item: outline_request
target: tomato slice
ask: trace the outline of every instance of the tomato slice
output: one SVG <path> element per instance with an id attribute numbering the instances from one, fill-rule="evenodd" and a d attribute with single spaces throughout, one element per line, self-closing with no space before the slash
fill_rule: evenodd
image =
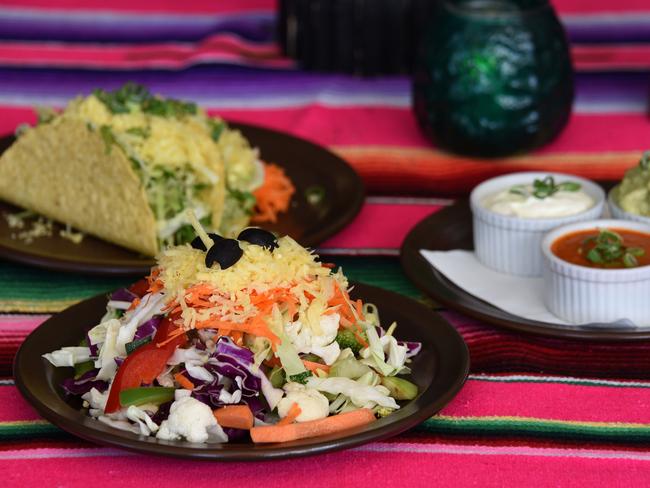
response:
<path id="1" fill-rule="evenodd" d="M 133 284 L 129 287 L 129 291 L 141 298 L 146 295 L 150 285 L 147 279 L 141 279 Z"/>
<path id="2" fill-rule="evenodd" d="M 121 406 L 119 398 L 120 392 L 127 389 L 139 387 L 143 384 L 151 384 L 164 369 L 169 359 L 173 354 L 176 348 L 187 344 L 187 337 L 184 333 L 171 341 L 161 346 L 160 344 L 169 338 L 171 332 L 177 329 L 173 322 L 173 318 L 165 317 L 160 324 L 152 342 L 140 347 L 127 357 L 119 368 L 113 381 L 105 409 L 105 413 L 112 413 L 118 410 Z"/>

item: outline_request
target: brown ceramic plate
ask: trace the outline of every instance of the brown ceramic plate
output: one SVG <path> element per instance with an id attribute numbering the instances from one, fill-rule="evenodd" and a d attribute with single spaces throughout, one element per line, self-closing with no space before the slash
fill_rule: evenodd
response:
<path id="1" fill-rule="evenodd" d="M 105 311 L 106 296 L 97 296 L 72 307 L 46 321 L 29 335 L 20 348 L 14 362 L 14 374 L 17 386 L 24 397 L 45 419 L 74 435 L 96 443 L 147 453 L 211 460 L 261 460 L 310 455 L 347 448 L 396 435 L 424 421 L 448 403 L 462 386 L 468 373 L 469 359 L 467 348 L 463 340 L 453 327 L 433 311 L 401 295 L 367 285 L 357 284 L 351 295 L 378 305 L 383 323 L 398 322 L 397 337 L 422 342 L 423 348 L 411 365 L 413 372 L 410 379 L 419 386 L 420 393 L 417 398 L 404 404 L 400 410 L 365 427 L 339 434 L 281 444 L 257 445 L 250 443 L 237 443 L 217 445 L 200 445 L 183 442 L 160 441 L 111 428 L 84 415 L 79 409 L 79 403 L 66 402 L 58 385 L 71 374 L 71 368 L 55 368 L 40 356 L 45 353 L 80 341 L 88 327 L 97 323 Z"/>
<path id="2" fill-rule="evenodd" d="M 443 305 L 495 325 L 523 332 L 555 337 L 587 339 L 601 341 L 619 340 L 624 341 L 650 339 L 650 331 L 616 327 L 603 324 L 578 328 L 567 328 L 557 324 L 530 320 L 510 314 L 470 294 L 447 279 L 426 261 L 419 252 L 420 249 L 439 250 L 465 249 L 473 250 L 472 216 L 468 201 L 462 200 L 424 219 L 408 234 L 401 248 L 401 264 L 408 277 L 422 290 Z"/>
<path id="3" fill-rule="evenodd" d="M 363 183 L 358 175 L 345 161 L 326 149 L 305 140 L 283 133 L 260 127 L 231 122 L 231 127 L 241 130 L 252 145 L 259 148 L 263 159 L 283 167 L 297 189 L 288 212 L 280 215 L 278 223 L 263 226 L 282 235 L 290 235 L 304 246 L 313 247 L 337 232 L 353 219 L 360 210 L 364 197 Z M 91 236 L 86 236 L 80 245 L 59 237 L 60 226 L 56 223 L 52 237 L 36 239 L 29 245 L 11 238 L 13 230 L 9 228 L 5 219 L 0 217 L 0 257 L 27 264 L 60 271 L 100 275 L 146 275 L 154 263 L 152 259 Z M 318 185 L 324 190 L 325 197 L 318 205 L 312 205 L 306 200 L 305 190 Z M 14 140 L 13 135 L 0 139 L 0 153 L 7 149 Z M 16 212 L 21 209 L 0 201 L 0 214 L 7 212 Z"/>

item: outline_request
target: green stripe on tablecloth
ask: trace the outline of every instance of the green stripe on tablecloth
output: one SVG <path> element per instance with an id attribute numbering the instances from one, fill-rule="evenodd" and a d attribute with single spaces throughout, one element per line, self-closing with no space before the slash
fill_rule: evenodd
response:
<path id="1" fill-rule="evenodd" d="M 98 277 L 49 271 L 23 265 L 0 261 L 0 312 L 23 312 L 40 313 L 57 312 L 83 299 L 121 287 L 133 282 L 135 278 Z M 397 258 L 387 257 L 336 257 L 335 262 L 343 267 L 345 273 L 351 280 L 360 281 L 401 293 L 416 298 L 420 297 L 419 293 L 402 272 Z"/>
<path id="2" fill-rule="evenodd" d="M 5 441 L 25 440 L 33 438 L 44 437 L 64 437 L 69 435 L 64 431 L 44 420 L 37 420 L 33 421 L 0 422 L 0 442 Z"/>
<path id="3" fill-rule="evenodd" d="M 23 265 L 5 262 L 0 262 L 0 312 L 54 312 L 59 311 L 83 299 L 120 287 L 133 280 L 123 278 L 105 277 L 97 277 L 49 271 Z"/>
<path id="4" fill-rule="evenodd" d="M 542 438 L 620 443 L 650 443 L 650 425 L 640 424 L 596 423 L 509 417 L 466 417 L 460 418 L 444 416 L 435 416 L 417 426 L 414 430 L 431 434 L 471 437 L 513 437 Z M 45 437 L 63 437 L 69 435 L 43 419 L 34 421 L 0 422 L 0 441 L 26 440 Z"/>
<path id="5" fill-rule="evenodd" d="M 633 443 L 645 443 L 650 442 L 650 424 L 596 423 L 509 417 L 466 417 L 462 418 L 442 416 L 434 416 L 416 427 L 416 430 L 433 434 L 470 436 L 503 437 L 513 436 L 522 437 L 599 441 Z"/>

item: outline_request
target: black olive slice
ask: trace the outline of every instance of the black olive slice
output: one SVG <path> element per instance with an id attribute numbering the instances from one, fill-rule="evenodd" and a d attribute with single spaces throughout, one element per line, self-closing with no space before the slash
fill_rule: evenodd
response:
<path id="1" fill-rule="evenodd" d="M 238 236 L 238 240 L 245 241 L 251 244 L 260 246 L 272 251 L 278 247 L 277 240 L 274 234 L 266 230 L 252 227 L 243 230 Z"/>
<path id="2" fill-rule="evenodd" d="M 223 238 L 215 243 L 207 252 L 205 259 L 205 263 L 207 267 L 212 267 L 214 263 L 218 263 L 223 271 L 224 270 L 232 266 L 240 259 L 243 254 L 243 250 L 241 249 L 237 240 L 231 239 L 223 239 Z"/>
<path id="3" fill-rule="evenodd" d="M 199 236 L 196 236 L 191 242 L 191 247 L 202 251 L 207 251 L 206 247 L 203 242 Z M 208 236 L 213 240 L 213 244 L 224 239 L 223 237 L 217 234 L 213 233 L 209 233 Z"/>

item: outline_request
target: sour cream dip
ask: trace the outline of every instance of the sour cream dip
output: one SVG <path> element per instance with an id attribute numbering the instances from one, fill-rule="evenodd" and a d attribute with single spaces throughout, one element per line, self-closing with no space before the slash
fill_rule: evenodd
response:
<path id="1" fill-rule="evenodd" d="M 507 188 L 497 193 L 488 196 L 482 201 L 483 208 L 502 215 L 524 218 L 539 219 L 565 217 L 581 213 L 593 207 L 596 203 L 594 199 L 582 190 L 570 191 L 561 190 L 543 198 L 535 197 L 533 185 L 518 185 L 515 192 L 512 188 Z"/>

